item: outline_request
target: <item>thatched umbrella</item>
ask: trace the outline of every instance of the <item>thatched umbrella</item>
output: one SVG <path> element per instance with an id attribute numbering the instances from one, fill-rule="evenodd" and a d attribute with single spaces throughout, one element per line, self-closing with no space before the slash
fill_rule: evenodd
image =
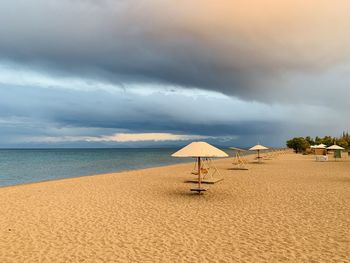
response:
<path id="1" fill-rule="evenodd" d="M 327 150 L 346 150 L 344 148 L 335 144 L 327 148 Z"/>
<path id="2" fill-rule="evenodd" d="M 260 155 L 260 151 L 263 150 L 267 150 L 268 148 L 262 145 L 258 144 L 254 146 L 249 149 L 249 150 L 253 151 L 257 151 L 258 157 L 257 156 L 259 163 L 261 158 Z"/>
<path id="3" fill-rule="evenodd" d="M 225 157 L 229 157 L 226 153 L 219 149 L 205 142 L 193 142 L 188 145 L 173 154 L 172 153 L 172 157 L 188 157 L 197 158 L 198 168 L 198 188 L 192 188 L 191 191 L 196 191 L 200 193 L 207 190 L 207 189 L 201 187 L 201 158 Z"/>

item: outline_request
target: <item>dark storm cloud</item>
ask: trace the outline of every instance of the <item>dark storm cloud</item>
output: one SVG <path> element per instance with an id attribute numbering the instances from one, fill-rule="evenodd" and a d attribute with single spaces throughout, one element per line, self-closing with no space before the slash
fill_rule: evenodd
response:
<path id="1" fill-rule="evenodd" d="M 182 139 L 178 142 L 132 142 L 104 139 L 120 133 L 133 134 L 166 133 L 178 135 L 198 136 L 215 144 L 225 145 L 248 146 L 254 143 L 261 142 L 274 146 L 282 146 L 290 134 L 301 135 L 305 134 L 318 135 L 320 130 L 325 131 L 339 132 L 339 118 L 345 117 L 341 114 L 334 118 L 332 110 L 326 107 L 304 106 L 300 108 L 292 108 L 240 101 L 226 96 L 212 97 L 207 94 L 198 95 L 194 92 L 186 95 L 178 92 L 167 93 L 154 91 L 147 94 L 140 94 L 124 90 L 114 91 L 93 90 L 87 91 L 58 88 L 47 88 L 31 86 L 0 85 L 0 147 L 112 147 L 176 145 L 183 144 Z M 193 140 L 198 137 L 189 137 Z"/>
<path id="2" fill-rule="evenodd" d="M 132 95 L 121 91 L 113 94 L 106 92 L 97 91 L 83 92 L 75 90 L 70 90 L 21 87 L 14 86 L 4 87 L 0 85 L 0 95 L 1 99 L 0 110 L 0 119 L 9 120 L 5 123 L 1 123 L 3 132 L 6 125 L 7 132 L 15 128 L 20 131 L 21 124 L 34 130 L 39 128 L 48 129 L 48 135 L 52 135 L 51 128 L 63 128 L 67 127 L 74 128 L 98 129 L 126 131 L 130 130 L 135 133 L 166 132 L 180 134 L 194 134 L 206 136 L 253 135 L 277 132 L 278 120 L 272 121 L 264 119 L 260 121 L 253 117 L 249 120 L 243 120 L 231 119 L 227 112 L 233 103 L 225 99 L 219 99 L 216 103 L 222 105 L 221 113 L 223 117 L 220 121 L 216 116 L 219 112 L 214 114 L 201 111 L 207 107 L 207 103 L 214 103 L 210 100 L 201 99 L 200 103 L 190 98 L 172 95 L 172 104 L 181 104 L 185 107 L 185 111 L 177 111 L 163 103 L 169 97 L 161 94 L 149 96 Z M 90 129 L 86 135 L 93 135 Z M 14 121 L 12 126 L 10 120 Z"/>
<path id="3" fill-rule="evenodd" d="M 291 87 L 289 74 L 296 74 L 301 71 L 314 73 L 323 72 L 337 64 L 348 61 L 350 38 L 348 12 L 350 5 L 347 1 L 340 0 L 334 1 L 323 0 L 301 1 L 254 0 L 244 1 L 172 1 L 146 0 L 114 1 L 75 1 L 71 0 L 49 1 L 13 1 L 5 0 L 0 2 L 0 59 L 21 64 L 49 74 L 108 80 L 116 84 L 135 83 L 162 83 L 213 90 L 249 99 L 262 100 L 273 100 L 282 98 L 286 91 L 295 97 L 299 97 L 304 88 Z"/>

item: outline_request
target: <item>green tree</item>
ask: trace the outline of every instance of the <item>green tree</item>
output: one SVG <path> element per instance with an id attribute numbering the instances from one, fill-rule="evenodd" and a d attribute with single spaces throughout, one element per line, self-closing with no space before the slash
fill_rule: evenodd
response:
<path id="1" fill-rule="evenodd" d="M 311 136 L 306 136 L 305 138 L 301 137 L 296 137 L 287 141 L 287 146 L 290 148 L 294 149 L 297 153 L 300 152 L 304 152 L 311 145 L 325 144 L 326 146 L 330 146 L 334 144 L 335 143 L 340 146 L 348 150 L 350 149 L 350 134 L 347 132 L 343 132 L 341 136 L 337 138 L 335 137 L 329 136 L 325 136 L 322 138 L 318 136 L 316 136 L 314 140 Z"/>
<path id="2" fill-rule="evenodd" d="M 334 138 L 330 136 L 326 136 L 322 139 L 322 143 L 328 146 L 330 146 L 334 144 L 335 142 L 335 138 Z"/>
<path id="3" fill-rule="evenodd" d="M 315 141 L 313 140 L 314 139 L 309 136 L 307 136 L 306 138 L 305 136 L 305 140 L 310 144 L 308 145 L 315 145 Z"/>
<path id="4" fill-rule="evenodd" d="M 345 147 L 339 144 L 341 146 L 348 149 L 350 146 L 350 137 L 349 133 L 344 131 L 342 135 L 339 139 L 339 141 L 345 145 L 345 141 L 347 145 L 346 147 Z"/>
<path id="5" fill-rule="evenodd" d="M 292 139 L 287 141 L 287 147 L 290 148 L 295 149 L 293 150 L 297 153 L 304 152 L 310 145 L 308 141 L 305 138 L 301 137 L 296 137 Z"/>
<path id="6" fill-rule="evenodd" d="M 322 139 L 320 137 L 316 136 L 315 139 L 315 144 L 318 145 L 322 143 Z"/>
<path id="7" fill-rule="evenodd" d="M 337 139 L 336 142 L 336 144 L 346 149 L 350 146 L 349 145 L 347 141 L 343 139 Z"/>

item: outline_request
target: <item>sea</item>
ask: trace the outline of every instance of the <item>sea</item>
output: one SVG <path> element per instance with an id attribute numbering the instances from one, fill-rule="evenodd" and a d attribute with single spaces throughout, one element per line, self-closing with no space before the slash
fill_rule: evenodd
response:
<path id="1" fill-rule="evenodd" d="M 162 166 L 173 164 L 188 162 L 193 162 L 192 158 L 175 158 L 170 155 L 179 149 L 149 148 L 136 149 L 134 148 L 127 149 L 0 149 L 0 186 L 6 186 L 36 182 L 89 175 L 123 171 Z"/>

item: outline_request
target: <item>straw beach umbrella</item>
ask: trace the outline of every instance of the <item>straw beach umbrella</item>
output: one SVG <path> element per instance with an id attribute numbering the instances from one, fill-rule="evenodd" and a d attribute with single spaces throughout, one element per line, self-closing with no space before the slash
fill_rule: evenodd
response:
<path id="1" fill-rule="evenodd" d="M 198 188 L 192 188 L 191 191 L 196 191 L 201 194 L 201 191 L 206 191 L 207 189 L 201 187 L 201 158 L 225 157 L 229 157 L 226 153 L 219 149 L 205 142 L 193 142 L 188 145 L 173 154 L 172 153 L 172 157 L 190 157 L 195 158 L 197 159 L 198 169 Z"/>
<path id="2" fill-rule="evenodd" d="M 263 150 L 267 150 L 268 148 L 262 145 L 258 144 L 254 146 L 249 149 L 251 151 L 257 151 L 258 157 L 257 156 L 259 163 L 261 158 L 260 155 L 260 151 Z"/>
<path id="3" fill-rule="evenodd" d="M 327 150 L 344 150 L 344 148 L 335 144 L 327 148 Z"/>

